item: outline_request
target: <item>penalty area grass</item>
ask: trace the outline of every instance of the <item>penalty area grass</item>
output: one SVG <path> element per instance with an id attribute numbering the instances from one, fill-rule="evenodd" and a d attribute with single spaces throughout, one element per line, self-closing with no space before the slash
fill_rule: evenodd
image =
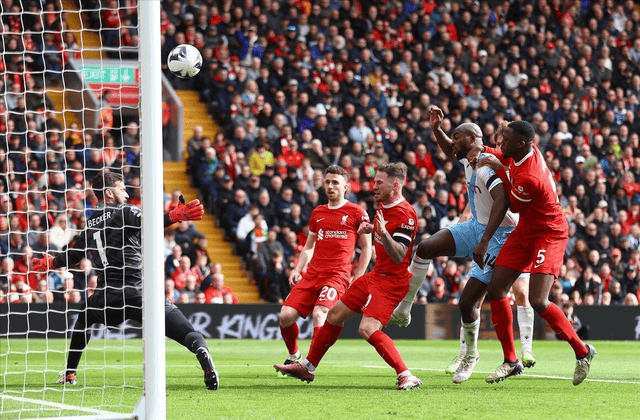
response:
<path id="1" fill-rule="evenodd" d="M 488 418 L 533 419 L 538 418 L 569 419 L 582 418 L 640 419 L 640 413 L 634 403 L 640 393 L 640 342 L 590 342 L 597 350 L 588 379 L 577 387 L 571 385 L 575 362 L 571 348 L 562 341 L 534 341 L 536 366 L 499 384 L 486 384 L 485 379 L 502 361 L 502 352 L 498 341 L 480 341 L 478 347 L 481 357 L 470 380 L 460 385 L 453 384 L 444 370 L 458 352 L 459 341 L 398 340 L 396 344 L 407 365 L 424 383 L 418 390 L 395 391 L 396 375 L 365 340 L 339 340 L 328 352 L 316 372 L 316 379 L 309 384 L 276 373 L 272 364 L 284 362 L 287 354 L 283 341 L 233 340 L 207 340 L 220 377 L 219 391 L 207 391 L 195 356 L 173 341 L 167 340 L 167 419 L 321 419 L 442 418 L 469 419 Z M 87 407 L 112 412 L 131 412 L 142 392 L 142 353 L 140 340 L 127 340 L 124 349 L 118 340 L 92 340 L 79 366 L 77 385 L 73 387 L 56 385 L 57 373 L 63 370 L 67 340 L 23 340 L 11 339 L 0 342 L 0 394 L 12 398 L 0 398 L 0 419 L 39 418 L 72 415 L 87 415 L 92 413 L 49 404 Z M 304 339 L 299 345 L 304 356 L 308 351 L 309 341 Z"/>

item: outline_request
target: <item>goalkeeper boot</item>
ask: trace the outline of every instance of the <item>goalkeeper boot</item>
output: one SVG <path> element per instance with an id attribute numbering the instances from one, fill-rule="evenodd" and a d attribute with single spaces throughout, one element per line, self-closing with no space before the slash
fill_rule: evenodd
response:
<path id="1" fill-rule="evenodd" d="M 65 372 L 61 372 L 62 377 L 57 381 L 57 384 L 61 384 L 76 385 L 76 375 L 75 373 L 71 373 L 67 374 Z"/>
<path id="2" fill-rule="evenodd" d="M 536 362 L 535 358 L 531 350 L 527 349 L 526 349 L 522 351 L 522 362 L 524 367 L 526 368 L 530 368 L 534 366 Z"/>
<path id="3" fill-rule="evenodd" d="M 455 373 L 460 365 L 465 356 L 464 354 L 458 354 L 452 361 L 449 366 L 445 369 L 445 373 L 450 374 L 455 374 Z"/>
<path id="4" fill-rule="evenodd" d="M 289 356 L 284 362 L 283 364 L 286 365 L 293 364 L 291 363 L 299 362 L 301 358 L 301 355 L 299 351 L 294 354 L 290 355 Z"/>
<path id="5" fill-rule="evenodd" d="M 204 380 L 207 390 L 217 390 L 219 385 L 218 373 L 214 365 L 208 349 L 204 347 L 199 347 L 196 352 L 196 356 L 204 372 Z"/>
<path id="6" fill-rule="evenodd" d="M 481 357 L 476 353 L 475 355 L 467 356 L 463 358 L 452 379 L 452 383 L 459 384 L 468 380 L 473 372 L 475 366 Z"/>
<path id="7" fill-rule="evenodd" d="M 522 374 L 524 367 L 522 363 L 518 359 L 514 362 L 505 362 L 498 367 L 494 373 L 486 378 L 486 383 L 494 383 L 503 381 L 507 378 L 513 376 Z"/>
<path id="8" fill-rule="evenodd" d="M 589 372 L 591 362 L 596 353 L 596 349 L 591 345 L 586 345 L 588 351 L 587 355 L 581 358 L 577 359 L 574 373 L 573 384 L 575 387 L 585 380 Z"/>

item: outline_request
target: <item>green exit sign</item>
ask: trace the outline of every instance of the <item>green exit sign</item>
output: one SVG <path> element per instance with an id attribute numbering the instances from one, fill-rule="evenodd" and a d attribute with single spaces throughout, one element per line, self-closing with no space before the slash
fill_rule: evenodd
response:
<path id="1" fill-rule="evenodd" d="M 85 81 L 89 83 L 108 83 L 131 84 L 137 84 L 139 80 L 139 69 L 132 67 L 112 67 L 90 66 L 84 66 L 79 68 Z"/>

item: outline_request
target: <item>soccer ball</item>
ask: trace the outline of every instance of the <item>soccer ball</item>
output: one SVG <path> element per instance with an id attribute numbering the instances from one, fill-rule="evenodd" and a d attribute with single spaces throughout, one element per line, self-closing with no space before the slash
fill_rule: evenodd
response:
<path id="1" fill-rule="evenodd" d="M 181 78 L 189 78 L 194 76 L 199 73 L 202 65 L 202 57 L 198 49 L 191 45 L 187 44 L 182 44 L 177 46 L 169 53 L 167 61 L 169 70 L 175 75 Z"/>

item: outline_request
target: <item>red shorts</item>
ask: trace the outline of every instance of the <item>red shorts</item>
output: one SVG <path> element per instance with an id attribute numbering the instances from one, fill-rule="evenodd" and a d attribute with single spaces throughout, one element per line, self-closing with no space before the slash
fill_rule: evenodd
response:
<path id="1" fill-rule="evenodd" d="M 406 295 L 409 290 L 409 279 L 412 275 L 406 270 L 406 275 L 402 276 L 396 275 L 383 275 L 376 272 L 370 272 L 355 280 L 344 295 L 341 300 L 347 307 L 353 311 L 363 313 L 364 315 L 375 319 L 386 325 L 393 312 L 399 303 Z"/>
<path id="2" fill-rule="evenodd" d="M 335 304 L 344 294 L 348 284 L 348 280 L 343 277 L 333 276 L 309 279 L 303 277 L 293 288 L 282 305 L 294 308 L 304 318 L 311 314 L 315 306 L 324 306 L 331 309 Z"/>
<path id="3" fill-rule="evenodd" d="M 568 242 L 568 236 L 565 234 L 555 234 L 551 235 L 540 234 L 535 236 L 521 235 L 516 228 L 509 237 L 502 248 L 495 263 L 496 266 L 501 266 L 522 272 L 528 271 L 532 274 L 541 273 L 548 274 L 552 274 L 557 278 L 564 259 L 565 249 Z"/>

